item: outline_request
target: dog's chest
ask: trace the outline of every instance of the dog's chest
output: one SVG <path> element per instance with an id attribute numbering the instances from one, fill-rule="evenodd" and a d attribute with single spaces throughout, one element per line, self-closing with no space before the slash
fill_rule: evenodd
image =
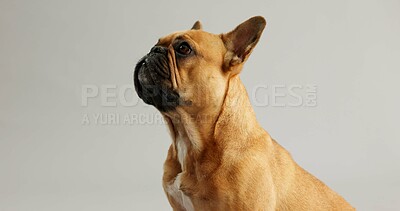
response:
<path id="1" fill-rule="evenodd" d="M 193 205 L 190 198 L 183 193 L 180 189 L 181 183 L 181 179 L 183 172 L 180 172 L 176 177 L 174 181 L 170 183 L 167 187 L 167 193 L 178 203 L 187 211 L 192 211 L 194 210 Z M 177 154 L 178 160 L 180 164 L 183 171 L 185 170 L 185 161 L 188 151 L 188 147 L 183 136 L 179 135 L 178 135 L 176 140 Z"/>
<path id="2" fill-rule="evenodd" d="M 181 180 L 182 173 L 181 173 L 179 174 L 178 174 L 173 183 L 172 183 L 167 186 L 167 194 L 168 194 L 187 211 L 194 211 L 193 205 L 191 199 L 187 196 L 180 190 Z"/>
<path id="3" fill-rule="evenodd" d="M 185 161 L 188 151 L 187 143 L 185 141 L 183 137 L 184 136 L 179 135 L 177 138 L 176 144 L 177 146 L 177 154 L 178 160 L 181 166 L 181 168 L 184 172 L 185 168 Z"/>

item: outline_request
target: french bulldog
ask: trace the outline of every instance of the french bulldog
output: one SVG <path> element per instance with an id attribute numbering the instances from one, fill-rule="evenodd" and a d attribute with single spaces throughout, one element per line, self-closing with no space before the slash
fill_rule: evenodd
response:
<path id="1" fill-rule="evenodd" d="M 339 210 L 354 210 L 354 208 L 339 195 L 298 165 L 287 151 L 274 140 L 260 125 L 257 121 L 245 88 L 239 77 L 244 64 L 257 44 L 266 25 L 265 19 L 259 15 L 247 20 L 228 33 L 214 34 L 203 31 L 201 23 L 197 21 L 190 30 L 175 32 L 159 39 L 155 46 L 137 63 L 134 73 L 134 83 L 137 94 L 146 103 L 152 105 L 160 111 L 168 127 L 172 140 L 164 166 L 163 187 L 173 210 L 191 210 L 218 211 L 225 210 L 242 211 L 269 210 L 302 210 L 306 211 Z"/>

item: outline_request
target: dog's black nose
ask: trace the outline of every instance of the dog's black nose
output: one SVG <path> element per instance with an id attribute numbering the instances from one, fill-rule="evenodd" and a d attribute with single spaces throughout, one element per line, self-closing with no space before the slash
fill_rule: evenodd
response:
<path id="1" fill-rule="evenodd" d="M 150 52 L 153 53 L 158 53 L 165 54 L 167 52 L 167 48 L 165 47 L 159 46 L 156 46 L 152 47 Z"/>

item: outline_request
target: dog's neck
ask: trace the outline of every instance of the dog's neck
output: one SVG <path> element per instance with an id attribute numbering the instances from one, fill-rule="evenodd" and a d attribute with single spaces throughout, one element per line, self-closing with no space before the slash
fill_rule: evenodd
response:
<path id="1" fill-rule="evenodd" d="M 163 115 L 166 121 L 173 141 L 172 145 L 176 156 L 180 163 L 183 171 L 186 165 L 185 160 L 189 157 L 196 159 L 206 147 L 210 147 L 218 145 L 224 145 L 229 143 L 229 140 L 235 140 L 238 145 L 238 140 L 244 142 L 250 138 L 257 136 L 264 135 L 270 136 L 259 125 L 248 97 L 247 92 L 238 75 L 230 78 L 224 101 L 219 110 L 213 114 L 209 113 L 205 115 L 200 114 L 194 115 L 190 115 L 178 108 L 177 115 Z M 229 131 L 236 131 L 233 133 L 229 133 Z M 230 137 L 231 134 L 236 137 Z"/>
<path id="2" fill-rule="evenodd" d="M 221 141 L 227 141 L 232 140 L 246 142 L 249 138 L 260 135 L 260 133 L 264 134 L 265 132 L 263 128 L 259 124 L 257 120 L 246 90 L 238 75 L 237 75 L 230 79 L 227 92 L 222 109 L 219 116 L 214 129 L 214 139 Z M 226 131 L 235 131 L 235 133 L 230 133 Z M 229 137 L 230 134 L 234 135 L 236 137 Z"/>

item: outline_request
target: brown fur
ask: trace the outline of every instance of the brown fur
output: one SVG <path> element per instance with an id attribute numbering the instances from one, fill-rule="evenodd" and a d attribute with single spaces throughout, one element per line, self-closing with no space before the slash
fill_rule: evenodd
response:
<path id="1" fill-rule="evenodd" d="M 258 40 L 265 25 L 263 17 L 255 17 L 245 22 L 230 33 L 219 35 L 210 34 L 201 30 L 201 25 L 198 21 L 192 30 L 174 33 L 160 39 L 157 45 L 168 47 L 170 51 L 171 80 L 173 87 L 180 95 L 183 101 L 188 102 L 187 106 L 178 106 L 175 111 L 162 112 L 171 133 L 172 141 L 164 167 L 163 185 L 170 203 L 174 210 L 186 210 L 182 202 L 169 193 L 171 188 L 179 174 L 179 190 L 190 199 L 194 210 L 303 210 L 307 211 L 336 210 L 355 210 L 344 199 L 316 178 L 297 165 L 286 150 L 273 140 L 270 136 L 258 123 L 252 108 L 246 91 L 239 77 L 242 67 Z M 196 51 L 196 55 L 186 59 L 175 59 L 173 44 L 177 38 L 188 40 Z M 178 145 L 184 145 L 186 150 L 181 163 L 178 150 L 181 150 Z"/>

